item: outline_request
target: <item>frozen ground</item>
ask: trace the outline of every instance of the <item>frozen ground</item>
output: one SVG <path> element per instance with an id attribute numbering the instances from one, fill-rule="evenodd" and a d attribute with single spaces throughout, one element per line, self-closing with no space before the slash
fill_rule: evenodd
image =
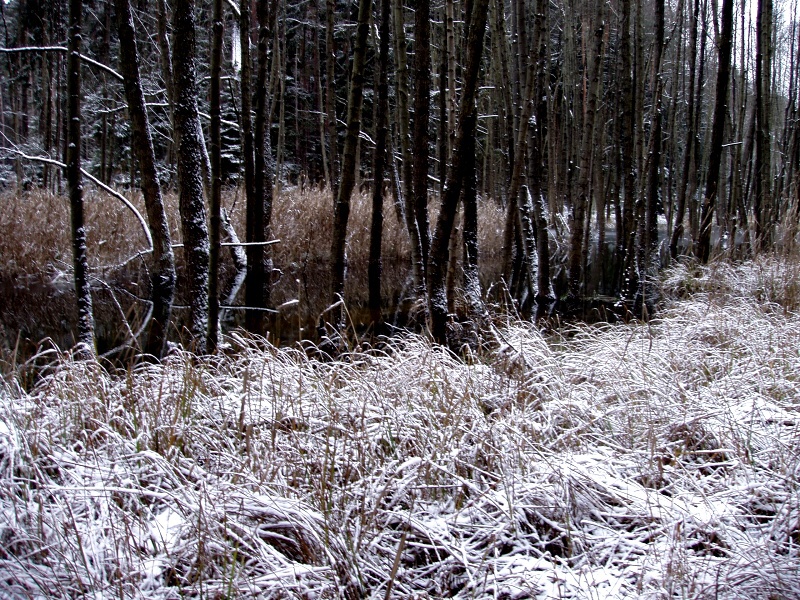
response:
<path id="1" fill-rule="evenodd" d="M 27 393 L 12 381 L 0 386 L 0 598 L 226 598 L 800 598 L 800 290 L 797 263 L 766 260 L 734 267 L 722 264 L 703 270 L 679 266 L 664 277 L 667 306 L 651 324 L 580 327 L 546 338 L 528 323 L 499 326 L 493 348 L 465 364 L 415 336 L 399 340 L 384 354 L 354 353 L 341 362 L 317 362 L 300 353 L 234 338 L 232 354 L 204 361 L 176 351 L 163 365 L 142 365 L 127 374 L 111 376 L 98 365 L 53 356 L 54 369 Z"/>

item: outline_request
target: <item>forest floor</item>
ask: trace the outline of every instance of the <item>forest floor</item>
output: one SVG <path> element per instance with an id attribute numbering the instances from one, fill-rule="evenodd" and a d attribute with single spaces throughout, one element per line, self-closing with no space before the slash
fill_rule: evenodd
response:
<path id="1" fill-rule="evenodd" d="M 0 384 L 0 596 L 7 598 L 226 598 L 800 598 L 800 271 L 797 260 L 765 258 L 736 265 L 721 262 L 705 268 L 681 264 L 666 271 L 662 280 L 664 306 L 650 323 L 578 325 L 545 334 L 528 322 L 497 323 L 489 347 L 463 361 L 416 335 L 394 339 L 380 351 L 356 348 L 338 361 L 318 361 L 299 349 L 276 348 L 262 341 L 230 336 L 231 353 L 202 359 L 176 349 L 161 365 L 143 364 L 115 374 L 52 349 L 36 359 L 51 365 L 33 381 L 10 377 Z"/>

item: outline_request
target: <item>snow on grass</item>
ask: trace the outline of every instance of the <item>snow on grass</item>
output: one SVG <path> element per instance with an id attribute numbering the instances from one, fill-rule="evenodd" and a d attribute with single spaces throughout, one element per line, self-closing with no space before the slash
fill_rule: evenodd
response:
<path id="1" fill-rule="evenodd" d="M 301 352 L 234 336 L 230 354 L 206 360 L 176 351 L 161 365 L 142 364 L 125 373 L 109 374 L 97 364 L 62 359 L 29 392 L 8 381 L 0 393 L 0 596 L 15 598 L 92 597 L 426 598 L 800 598 L 800 317 L 785 284 L 791 270 L 752 262 L 738 267 L 674 268 L 665 278 L 665 289 L 674 299 L 651 324 L 580 326 L 546 337 L 529 324 L 513 323 L 499 329 L 497 346 L 465 363 L 419 337 L 396 338 L 386 351 L 356 352 L 336 362 L 318 361 Z"/>

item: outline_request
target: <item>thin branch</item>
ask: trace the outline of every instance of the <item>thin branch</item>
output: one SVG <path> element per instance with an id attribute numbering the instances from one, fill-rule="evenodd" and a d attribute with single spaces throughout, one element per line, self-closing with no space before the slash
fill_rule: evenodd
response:
<path id="1" fill-rule="evenodd" d="M 81 169 L 83 174 L 99 187 L 115 197 L 125 204 L 134 214 L 140 222 L 143 231 L 148 243 L 147 253 L 153 251 L 153 243 L 147 223 L 141 214 L 131 202 L 121 194 L 108 186 L 83 169 Z"/>
<path id="2" fill-rule="evenodd" d="M 5 53 L 32 52 L 61 52 L 66 54 L 68 50 L 66 47 L 56 46 L 29 46 L 27 47 L 5 48 L 0 48 L 0 52 Z M 104 71 L 120 81 L 123 81 L 123 76 L 113 69 L 95 60 L 90 58 L 83 54 L 80 54 L 81 61 L 96 67 Z"/>
<path id="3" fill-rule="evenodd" d="M 236 17 L 239 17 L 241 13 L 240 12 L 239 4 L 238 6 L 234 1 L 235 0 L 226 0 L 232 11 Z"/>
<path id="4" fill-rule="evenodd" d="M 148 248 L 145 252 L 152 252 L 153 248 L 153 243 L 147 223 L 144 218 L 135 206 L 126 198 L 121 194 L 108 186 L 83 169 L 81 169 L 82 174 L 99 187 L 125 204 L 138 220 L 141 226 L 148 243 Z M 64 163 L 48 157 L 27 155 L 16 148 L 9 148 L 7 149 L 24 159 L 53 165 L 63 169 L 66 167 Z"/>
<path id="5" fill-rule="evenodd" d="M 263 242 L 221 242 L 219 246 L 226 247 L 235 247 L 258 246 L 267 246 L 276 244 L 281 243 L 279 239 L 272 240 Z M 172 249 L 185 247 L 183 243 L 177 243 L 171 245 Z"/>
<path id="6" fill-rule="evenodd" d="M 223 119 L 219 119 L 221 123 L 235 128 L 238 132 L 240 127 L 239 123 Z M 210 121 L 211 117 L 208 113 L 205 113 L 198 110 L 198 114 L 205 119 Z"/>

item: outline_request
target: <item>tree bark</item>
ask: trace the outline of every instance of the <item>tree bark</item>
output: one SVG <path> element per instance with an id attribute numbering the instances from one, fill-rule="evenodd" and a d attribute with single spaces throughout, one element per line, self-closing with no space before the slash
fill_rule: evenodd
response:
<path id="1" fill-rule="evenodd" d="M 350 198 L 355 187 L 356 151 L 361 128 L 361 122 L 363 99 L 364 71 L 367 39 L 371 6 L 371 0 L 359 0 L 358 21 L 355 38 L 351 79 L 348 101 L 347 131 L 344 145 L 342 171 L 334 212 L 333 232 L 331 249 L 332 263 L 332 304 L 344 298 L 344 290 L 346 263 L 346 237 L 350 208 Z M 338 328 L 343 325 L 343 312 L 339 314 L 335 324 Z"/>
<path id="2" fill-rule="evenodd" d="M 331 191 L 334 202 L 338 196 L 339 176 L 339 162 L 337 128 L 335 85 L 335 61 L 336 57 L 334 33 L 334 17 L 336 0 L 325 0 L 326 4 L 326 92 L 325 100 L 326 114 L 326 129 L 327 133 L 332 187 Z"/>
<path id="3" fill-rule="evenodd" d="M 132 15 L 129 0 L 115 0 L 120 51 L 120 66 L 124 79 L 123 84 L 127 100 L 132 132 L 132 144 L 141 172 L 141 184 L 153 245 L 153 269 L 151 274 L 152 296 L 152 315 L 144 346 L 144 352 L 158 358 L 162 356 L 170 320 L 175 288 L 175 265 L 169 229 L 156 167 L 154 150 L 139 69 L 139 58 Z"/>
<path id="4" fill-rule="evenodd" d="M 683 237 L 686 208 L 686 202 L 687 188 L 694 151 L 695 125 L 696 126 L 694 105 L 696 68 L 697 64 L 697 41 L 700 5 L 699 0 L 694 0 L 689 46 L 689 83 L 686 113 L 686 132 L 684 146 L 684 151 L 673 230 L 671 234 L 669 246 L 669 254 L 673 260 L 677 258 L 679 244 Z"/>
<path id="5" fill-rule="evenodd" d="M 89 358 L 95 354 L 94 324 L 91 291 L 88 279 L 88 267 L 85 226 L 84 220 L 83 187 L 81 173 L 81 60 L 80 56 L 82 41 L 82 0 L 69 0 L 69 17 L 67 73 L 67 144 L 65 160 L 65 175 L 68 187 L 71 213 L 71 231 L 73 255 L 74 281 L 78 313 L 76 355 L 82 358 Z"/>
<path id="6" fill-rule="evenodd" d="M 211 55 L 210 60 L 210 161 L 211 165 L 210 224 L 209 234 L 210 242 L 209 275 L 209 314 L 207 336 L 207 349 L 210 354 L 216 352 L 219 339 L 219 269 L 221 233 L 221 111 L 220 100 L 220 83 L 224 26 L 222 7 L 222 0 L 213 0 Z"/>
<path id="7" fill-rule="evenodd" d="M 414 100 L 413 145 L 414 153 L 413 162 L 412 185 L 414 214 L 419 232 L 423 265 L 427 263 L 430 244 L 430 231 L 428 213 L 428 200 L 429 136 L 428 132 L 430 113 L 431 69 L 430 50 L 430 0 L 417 0 L 415 10 L 414 77 L 415 81 Z"/>
<path id="8" fill-rule="evenodd" d="M 449 256 L 448 245 L 465 176 L 462 161 L 469 148 L 470 141 L 464 133 L 469 129 L 469 119 L 475 119 L 478 75 L 483 49 L 483 41 L 489 0 L 475 0 L 472 8 L 466 48 L 466 60 L 460 105 L 456 141 L 451 162 L 449 166 L 444 196 L 431 246 L 426 275 L 429 294 L 428 299 L 431 332 L 436 342 L 442 344 L 447 343 L 447 300 L 445 286 L 445 277 Z"/>
<path id="9" fill-rule="evenodd" d="M 174 164 L 174 156 L 178 145 L 176 135 L 176 131 L 174 125 L 174 106 L 175 102 L 173 69 L 172 64 L 172 54 L 169 40 L 168 29 L 168 18 L 167 13 L 166 0 L 157 0 L 157 30 L 156 37 L 159 50 L 161 73 L 169 106 L 170 120 L 173 125 L 173 136 L 172 143 L 168 149 L 168 153 L 167 160 L 170 165 Z"/>
<path id="10" fill-rule="evenodd" d="M 570 220 L 570 231 L 571 237 L 569 257 L 569 294 L 574 299 L 579 299 L 583 294 L 585 283 L 583 273 L 583 255 L 586 213 L 590 198 L 590 184 L 591 160 L 593 153 L 592 145 L 596 123 L 597 104 L 602 62 L 601 53 L 604 27 L 602 7 L 603 3 L 598 3 L 598 8 L 594 24 L 594 37 L 591 58 L 591 71 L 586 92 L 585 119 L 584 124 L 577 197 L 575 199 Z"/>
<path id="11" fill-rule="evenodd" d="M 463 226 L 463 238 L 464 250 L 463 271 L 465 296 L 470 317 L 477 318 L 485 313 L 479 275 L 478 207 L 476 161 L 476 134 L 477 112 L 466 122 L 464 152 L 464 181 L 462 189 L 462 204 L 464 209 Z"/>
<path id="12" fill-rule="evenodd" d="M 422 256 L 422 245 L 415 215 L 412 186 L 413 162 L 411 148 L 409 102 L 409 89 L 406 42 L 403 9 L 403 0 L 393 0 L 393 10 L 395 37 L 396 83 L 396 106 L 399 144 L 402 163 L 400 173 L 402 200 L 405 211 L 406 225 L 410 237 L 412 273 L 417 294 L 424 295 L 425 285 L 425 266 Z"/>
<path id="13" fill-rule="evenodd" d="M 382 248 L 383 208 L 384 187 L 383 183 L 386 163 L 388 132 L 388 113 L 389 109 L 388 86 L 389 39 L 390 31 L 390 0 L 380 0 L 380 11 L 378 71 L 376 145 L 373 166 L 373 181 L 372 213 L 370 235 L 370 250 L 368 267 L 369 307 L 373 330 L 378 334 L 381 321 L 381 287 L 382 265 L 381 254 Z"/>
<path id="14" fill-rule="evenodd" d="M 241 72 L 240 78 L 241 100 L 241 126 L 244 179 L 244 190 L 246 202 L 246 229 L 245 234 L 247 262 L 247 275 L 245 281 L 245 303 L 248 308 L 245 312 L 245 326 L 248 331 L 260 335 L 264 334 L 264 312 L 262 307 L 264 280 L 263 247 L 253 245 L 263 241 L 261 234 L 263 227 L 263 206 L 256 194 L 255 183 L 255 146 L 252 115 L 252 62 L 251 39 L 251 4 L 249 0 L 243 0 L 240 18 Z"/>
<path id="15" fill-rule="evenodd" d="M 179 209 L 180 209 L 187 277 L 186 294 L 190 309 L 189 326 L 196 352 L 205 354 L 208 319 L 209 242 L 204 202 L 202 136 L 200 131 L 197 102 L 198 92 L 196 77 L 196 56 L 194 0 L 176 2 L 173 13 L 173 32 L 180 43 L 174 44 L 172 60 L 175 96 L 174 116 L 178 142 Z"/>
<path id="16" fill-rule="evenodd" d="M 665 25 L 665 11 L 664 0 L 655 0 L 655 37 L 653 46 L 652 65 L 652 85 L 654 97 L 652 112 L 652 125 L 647 162 L 648 166 L 645 215 L 645 234 L 642 240 L 642 244 L 645 254 L 645 265 L 639 265 L 647 269 L 653 269 L 653 263 L 658 261 L 658 229 L 657 218 L 660 205 L 659 197 L 662 145 L 663 113 L 663 80 L 661 69 L 664 45 Z"/>
<path id="17" fill-rule="evenodd" d="M 756 98 L 755 150 L 754 173 L 754 216 L 756 232 L 756 250 L 767 248 L 772 240 L 771 192 L 770 109 L 771 77 L 772 16 L 773 8 L 772 0 L 758 0 L 756 34 L 756 71 L 755 76 Z"/>
<path id="18" fill-rule="evenodd" d="M 254 221 L 254 242 L 267 242 L 271 236 L 271 225 L 275 168 L 273 163 L 269 125 L 269 114 L 267 98 L 268 45 L 271 34 L 270 28 L 271 22 L 270 5 L 274 3 L 263 0 L 257 6 L 259 31 L 258 42 L 258 66 L 256 90 L 256 107 L 254 141 L 254 186 L 256 209 Z M 269 308 L 271 304 L 271 277 L 272 269 L 271 250 L 269 246 L 253 246 L 253 255 L 254 267 L 259 264 L 260 287 L 257 288 L 259 297 L 255 306 L 262 308 Z M 262 328 L 258 334 L 266 333 Z M 265 319 L 261 318 L 263 328 Z"/>
<path id="19" fill-rule="evenodd" d="M 709 163 L 704 201 L 702 207 L 702 212 L 697 252 L 698 256 L 703 263 L 707 263 L 710 255 L 712 218 L 717 200 L 721 163 L 722 159 L 724 130 L 727 113 L 733 22 L 733 0 L 723 0 L 721 18 L 721 30 L 718 42 L 719 63 L 717 76 L 716 93 L 709 157 Z"/>
<path id="20" fill-rule="evenodd" d="M 536 46 L 536 69 L 531 75 L 535 80 L 533 98 L 535 119 L 530 136 L 532 143 L 529 144 L 529 172 L 528 179 L 532 202 L 531 213 L 536 233 L 536 249 L 538 257 L 536 291 L 537 315 L 542 316 L 555 299 L 550 277 L 549 231 L 547 217 L 547 209 L 545 200 L 547 163 L 546 154 L 548 111 L 548 86 L 547 88 L 549 33 L 547 27 L 549 8 L 549 0 L 539 0 L 534 23 L 534 38 Z"/>

